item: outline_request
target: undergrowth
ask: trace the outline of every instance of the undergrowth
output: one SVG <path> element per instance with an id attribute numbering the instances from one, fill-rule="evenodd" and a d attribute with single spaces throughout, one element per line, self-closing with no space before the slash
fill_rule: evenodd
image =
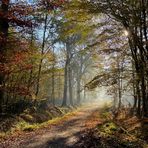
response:
<path id="1" fill-rule="evenodd" d="M 1 139 L 5 138 L 10 135 L 15 134 L 17 132 L 29 132 L 42 128 L 44 128 L 50 125 L 54 125 L 70 117 L 75 115 L 78 110 L 79 109 L 75 109 L 75 110 L 74 112 L 72 108 L 68 108 L 64 107 L 66 108 L 59 108 L 59 109 L 61 113 L 59 116 L 53 116 L 52 114 L 52 118 L 49 118 L 49 119 L 45 121 L 40 123 L 40 122 L 37 121 L 37 122 L 33 120 L 33 121 L 32 123 L 33 116 L 32 118 L 32 114 L 27 114 L 30 112 L 26 111 L 23 113 L 23 117 L 26 117 L 24 118 L 20 118 L 22 117 L 22 113 L 21 116 L 20 115 L 19 120 L 12 126 L 11 127 L 9 130 L 5 131 L 1 131 L 0 133 L 0 137 Z M 41 113 L 41 112 L 37 114 L 39 114 L 42 115 L 43 113 L 44 115 L 46 111 L 42 111 L 42 114 Z"/>
<path id="2" fill-rule="evenodd" d="M 148 147 L 147 142 L 147 141 L 140 139 L 139 139 L 135 133 L 136 133 L 137 128 L 139 129 L 142 127 L 138 127 L 134 128 L 132 132 L 127 129 L 130 123 L 129 122 L 129 118 L 125 118 L 123 115 L 124 119 L 122 120 L 118 120 L 120 121 L 114 119 L 114 116 L 112 112 L 111 111 L 111 107 L 106 105 L 102 110 L 101 114 L 101 118 L 102 118 L 104 122 L 100 125 L 97 126 L 97 132 L 99 133 L 99 137 L 105 139 L 105 142 L 108 143 L 108 141 L 113 141 L 111 142 L 116 144 L 118 143 L 121 148 L 146 148 Z M 133 125 L 130 125 L 131 127 L 129 127 L 130 129 L 135 123 L 136 125 L 138 122 L 140 122 L 135 120 L 133 124 Z M 116 145 L 112 146 L 115 147 L 116 147 Z M 121 117 L 123 117 L 122 116 L 118 115 Z M 121 112 L 122 114 L 122 109 Z M 131 116 L 130 118 L 132 118 Z M 111 145 L 110 147 L 112 147 Z"/>

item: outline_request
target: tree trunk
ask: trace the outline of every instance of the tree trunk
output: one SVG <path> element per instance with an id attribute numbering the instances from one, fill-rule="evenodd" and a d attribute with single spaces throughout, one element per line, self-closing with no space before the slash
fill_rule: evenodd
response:
<path id="1" fill-rule="evenodd" d="M 146 91 L 145 93 L 146 89 L 145 84 L 144 74 L 143 74 L 141 82 L 141 89 L 142 93 L 141 91 L 142 95 L 142 99 L 143 107 L 142 106 L 143 111 L 142 112 L 144 117 L 148 117 L 148 107 L 147 109 L 148 105 L 148 104 L 146 96 Z"/>
<path id="2" fill-rule="evenodd" d="M 135 112 L 137 108 L 138 96 L 137 98 L 136 87 L 136 81 L 135 70 L 134 63 L 132 60 L 132 73 L 133 79 L 133 83 L 132 88 L 133 86 L 133 93 L 134 99 L 133 110 L 132 108 L 133 112 L 134 114 L 134 110 Z"/>
<path id="3" fill-rule="evenodd" d="M 2 15 L 0 18 L 0 39 L 1 37 L 0 42 L 0 63 L 3 68 L 4 68 L 4 65 L 6 61 L 5 57 L 6 58 L 5 52 L 6 54 L 6 46 L 7 42 L 8 30 L 9 26 L 7 17 L 9 4 L 9 0 L 2 0 L 1 4 L 1 8 L 0 13 L 1 11 Z M 1 85 L 0 92 L 0 112 L 1 114 L 3 110 L 2 108 L 2 104 L 4 100 L 4 94 L 3 87 L 5 78 L 5 74 L 1 71 L 3 70 L 0 70 L 0 87 Z"/>
<path id="4" fill-rule="evenodd" d="M 54 72 L 55 68 L 54 70 L 55 66 L 55 63 L 53 63 L 52 68 L 52 90 L 51 97 L 53 105 L 55 105 L 55 74 Z M 59 91 L 60 91 L 60 90 L 59 89 Z"/>
<path id="5" fill-rule="evenodd" d="M 120 110 L 122 103 L 122 99 L 121 101 L 122 97 L 122 70 L 121 72 L 122 66 L 120 68 L 120 63 L 121 62 L 117 61 L 118 73 L 118 98 L 119 100 L 118 107 Z"/>
<path id="6" fill-rule="evenodd" d="M 63 99 L 62 106 L 67 106 L 67 90 L 68 84 L 67 86 L 68 78 L 68 59 L 66 59 L 65 67 L 64 72 L 64 86 Z"/>
<path id="7" fill-rule="evenodd" d="M 40 86 L 40 79 L 42 68 L 43 57 L 42 56 L 39 64 L 39 68 L 38 71 L 37 80 L 36 93 L 35 94 L 37 98 L 39 92 Z M 43 39 L 42 43 L 41 56 L 45 55 L 44 54 L 45 43 L 46 37 L 47 24 L 48 14 L 45 15 L 44 26 Z M 36 103 L 36 100 L 35 101 Z"/>
<path id="8" fill-rule="evenodd" d="M 58 87 L 59 85 L 58 90 L 58 99 L 62 98 L 61 97 L 61 73 L 59 71 L 58 78 L 58 83 L 59 81 Z"/>
<path id="9" fill-rule="evenodd" d="M 80 87 L 81 83 L 80 82 L 80 78 L 78 76 L 77 81 L 77 104 L 79 105 L 81 102 L 80 88 L 81 89 Z"/>
<path id="10" fill-rule="evenodd" d="M 137 80 L 136 88 L 137 92 L 138 104 L 137 111 L 137 115 L 140 116 L 141 116 L 141 97 L 139 85 L 139 80 Z"/>
<path id="11" fill-rule="evenodd" d="M 69 77 L 68 75 L 69 81 L 69 93 L 70 105 L 74 106 L 73 105 L 73 94 L 72 81 L 72 70 L 69 64 L 68 71 L 68 73 Z"/>

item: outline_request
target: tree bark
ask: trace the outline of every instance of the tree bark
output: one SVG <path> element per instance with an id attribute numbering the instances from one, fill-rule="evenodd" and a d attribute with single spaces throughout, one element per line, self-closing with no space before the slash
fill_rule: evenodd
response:
<path id="1" fill-rule="evenodd" d="M 69 81 L 69 93 L 70 105 L 74 106 L 72 105 L 74 105 L 73 102 L 73 94 L 72 81 L 72 70 L 69 64 L 68 71 L 68 73 L 69 77 L 68 75 Z"/>
<path id="2" fill-rule="evenodd" d="M 43 39 L 42 43 L 41 56 L 45 55 L 44 54 L 45 42 L 46 42 L 45 39 L 46 41 L 46 36 L 47 24 L 48 14 L 45 14 L 44 25 Z M 38 71 L 37 80 L 36 93 L 35 94 L 37 98 L 39 92 L 40 86 L 40 79 L 42 68 L 43 58 L 42 56 L 39 64 L 39 68 Z M 36 103 L 36 100 L 35 101 Z"/>
<path id="3" fill-rule="evenodd" d="M 3 110 L 2 108 L 2 104 L 4 100 L 4 92 L 3 87 L 5 79 L 5 75 L 3 70 L 5 62 L 6 62 L 6 54 L 5 56 L 6 52 L 6 48 L 7 42 L 8 31 L 9 25 L 7 16 L 8 14 L 9 0 L 2 0 L 1 5 L 1 10 L 0 10 L 2 14 L 0 18 L 0 39 L 1 37 L 0 42 L 0 62 L 2 69 L 1 71 L 0 69 L 0 112 L 1 114 Z"/>
<path id="4" fill-rule="evenodd" d="M 67 86 L 68 78 L 68 59 L 66 59 L 66 61 L 64 71 L 64 86 L 63 99 L 62 106 L 67 106 L 67 92 L 68 84 Z"/>
<path id="5" fill-rule="evenodd" d="M 55 105 L 55 59 L 54 59 L 52 67 L 52 90 L 51 97 L 53 105 Z M 53 55 L 54 53 L 54 48 L 53 50 Z M 60 90 L 59 89 L 59 91 L 60 91 Z"/>
<path id="6" fill-rule="evenodd" d="M 80 88 L 81 90 L 80 84 L 81 86 L 81 82 L 79 81 L 81 81 L 78 75 L 77 82 L 77 104 L 79 105 L 81 102 L 81 98 L 80 91 L 81 91 Z"/>

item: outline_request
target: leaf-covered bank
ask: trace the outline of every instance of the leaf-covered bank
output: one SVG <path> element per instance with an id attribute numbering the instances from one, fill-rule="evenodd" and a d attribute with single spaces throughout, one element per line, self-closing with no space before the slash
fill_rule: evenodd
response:
<path id="1" fill-rule="evenodd" d="M 39 109 L 34 107 L 26 110 L 22 113 L 19 115 L 6 115 L 2 118 L 0 118 L 0 139 L 2 139 L 10 136 L 14 134 L 14 135 L 20 132 L 25 131 L 30 131 L 30 132 L 46 126 L 46 125 L 55 123 L 56 122 L 64 117 L 74 113 L 74 108 L 76 113 L 77 109 L 76 108 L 68 107 L 58 107 L 49 105 L 46 109 L 44 108 L 39 108 Z"/>
<path id="2" fill-rule="evenodd" d="M 148 132 L 146 133 L 147 129 L 147 125 L 146 123 L 144 127 L 143 124 L 144 120 L 140 120 L 135 116 L 136 117 L 127 116 L 123 116 L 123 112 L 125 111 L 122 111 L 122 115 L 120 114 L 119 113 L 120 118 L 116 119 L 114 117 L 114 113 L 113 115 L 111 111 L 105 109 L 105 110 L 102 111 L 100 116 L 102 121 L 103 122 L 96 124 L 98 125 L 92 128 L 89 128 L 82 133 L 79 140 L 75 146 L 79 148 L 147 148 L 148 146 L 147 140 Z M 94 119 L 101 113 L 99 112 L 94 113 L 97 114 L 92 118 Z"/>

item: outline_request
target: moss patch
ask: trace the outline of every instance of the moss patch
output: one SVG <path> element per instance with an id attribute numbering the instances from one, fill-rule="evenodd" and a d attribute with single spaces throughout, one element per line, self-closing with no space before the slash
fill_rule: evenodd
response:
<path id="1" fill-rule="evenodd" d="M 110 122 L 108 122 L 106 123 L 100 126 L 102 127 L 98 128 L 100 129 L 100 131 L 108 135 L 110 135 L 114 133 L 114 132 L 118 130 L 118 127 L 114 124 L 116 123 Z"/>

